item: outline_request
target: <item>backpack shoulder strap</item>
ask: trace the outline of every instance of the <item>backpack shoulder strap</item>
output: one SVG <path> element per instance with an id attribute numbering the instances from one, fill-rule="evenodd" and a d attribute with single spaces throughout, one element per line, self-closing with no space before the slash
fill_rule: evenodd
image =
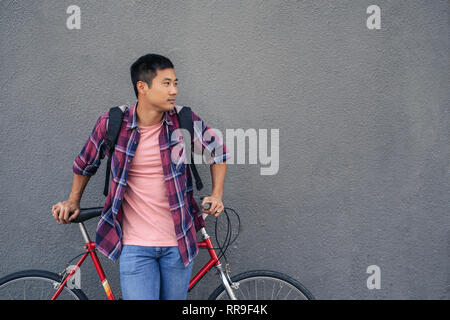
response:
<path id="1" fill-rule="evenodd" d="M 107 135 L 105 139 L 105 143 L 107 148 L 109 152 L 107 164 L 106 173 L 105 185 L 103 195 L 108 196 L 111 162 L 112 154 L 119 134 L 122 123 L 123 118 L 123 114 L 125 110 L 126 106 L 122 105 L 123 106 L 118 106 L 110 108 L 109 113 L 109 118 L 108 122 Z"/>
<path id="2" fill-rule="evenodd" d="M 191 146 L 192 146 L 194 135 L 194 131 L 192 117 L 192 111 L 190 107 L 184 106 L 179 107 L 175 106 L 176 109 L 180 125 L 181 128 L 186 129 L 190 133 L 191 141 Z M 188 164 L 191 171 L 194 176 L 197 190 L 201 190 L 203 188 L 203 184 L 194 163 L 193 158 L 192 147 L 191 149 L 191 162 L 192 163 Z"/>
<path id="3" fill-rule="evenodd" d="M 193 137 L 193 126 L 192 115 L 192 111 L 190 107 L 182 106 L 181 108 L 177 108 L 177 112 L 180 125 L 181 128 L 188 130 L 191 136 L 192 139 Z"/>

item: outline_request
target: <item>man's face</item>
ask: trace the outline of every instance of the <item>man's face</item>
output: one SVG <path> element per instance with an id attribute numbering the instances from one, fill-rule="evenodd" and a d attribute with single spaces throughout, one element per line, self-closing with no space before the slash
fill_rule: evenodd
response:
<path id="1" fill-rule="evenodd" d="M 139 94 L 144 99 L 153 107 L 157 110 L 162 112 L 172 110 L 175 104 L 175 100 L 178 93 L 178 81 L 175 74 L 174 69 L 170 68 L 161 70 L 157 70 L 157 75 L 152 81 L 152 85 L 149 89 L 147 83 L 142 81 L 138 81 L 137 86 Z"/>

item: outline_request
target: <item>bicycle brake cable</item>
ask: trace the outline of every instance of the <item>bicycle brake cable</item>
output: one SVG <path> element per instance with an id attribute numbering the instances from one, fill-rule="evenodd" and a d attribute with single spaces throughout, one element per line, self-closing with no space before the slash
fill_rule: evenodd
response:
<path id="1" fill-rule="evenodd" d="M 224 245 L 222 248 L 222 253 L 219 257 L 219 260 L 223 255 L 226 263 L 227 265 L 228 263 L 225 253 L 231 244 L 235 242 L 235 241 L 239 235 L 240 229 L 240 218 L 239 216 L 234 209 L 230 208 L 226 207 L 228 208 L 224 208 L 224 210 L 229 209 L 237 216 L 238 220 L 238 233 L 237 233 L 235 238 L 230 242 L 232 235 L 232 227 L 230 228 L 231 225 L 230 220 L 228 213 L 229 212 L 226 212 L 227 222 L 228 222 L 227 227 L 227 235 L 224 241 Z M 217 219 L 216 222 L 216 242 L 218 242 L 217 233 Z"/>
<path id="2" fill-rule="evenodd" d="M 70 260 L 67 264 L 67 265 L 77 258 L 86 253 L 92 252 L 96 250 L 94 249 L 92 250 L 85 251 L 80 254 L 79 254 Z"/>
<path id="3" fill-rule="evenodd" d="M 227 229 L 226 236 L 222 244 L 221 245 L 218 239 L 217 227 L 218 219 L 216 219 L 215 224 L 215 237 L 218 247 L 213 247 L 213 249 L 217 249 L 220 250 L 220 254 L 218 258 L 220 260 L 223 256 L 225 260 L 225 263 L 228 264 L 228 261 L 226 257 L 225 253 L 230 245 L 235 242 L 239 235 L 241 226 L 240 218 L 236 211 L 232 208 L 228 207 L 224 207 L 224 212 L 227 219 Z M 231 242 L 232 232 L 232 227 L 230 228 L 231 224 L 229 215 L 227 210 L 231 210 L 236 216 L 238 220 L 238 228 L 237 233 L 234 239 Z"/>
<path id="4" fill-rule="evenodd" d="M 229 242 L 230 230 L 230 222 L 228 214 L 224 208 L 225 215 L 227 219 L 227 231 L 223 244 L 221 245 L 218 239 L 218 234 L 217 229 L 218 219 L 216 219 L 215 224 L 215 234 L 216 242 L 218 245 L 220 249 L 221 254 L 218 259 L 220 260 L 220 259 L 223 255 L 225 260 L 226 265 L 228 262 L 225 253 Z"/>

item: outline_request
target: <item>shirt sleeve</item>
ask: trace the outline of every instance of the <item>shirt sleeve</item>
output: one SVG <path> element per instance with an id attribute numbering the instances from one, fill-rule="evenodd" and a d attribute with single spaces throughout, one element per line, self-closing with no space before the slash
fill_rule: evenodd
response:
<path id="1" fill-rule="evenodd" d="M 100 165 L 101 161 L 99 161 L 105 157 L 106 147 L 105 140 L 106 134 L 107 118 L 107 114 L 102 114 L 98 119 L 90 135 L 82 149 L 80 153 L 75 159 L 73 165 L 73 173 L 81 175 L 90 176 L 94 175 Z"/>
<path id="2" fill-rule="evenodd" d="M 227 162 L 225 161 L 231 157 L 223 140 L 221 132 L 213 129 L 209 126 L 192 110 L 192 118 L 194 126 L 194 153 L 200 154 L 200 150 L 204 156 L 203 158 L 207 164 L 222 163 Z"/>

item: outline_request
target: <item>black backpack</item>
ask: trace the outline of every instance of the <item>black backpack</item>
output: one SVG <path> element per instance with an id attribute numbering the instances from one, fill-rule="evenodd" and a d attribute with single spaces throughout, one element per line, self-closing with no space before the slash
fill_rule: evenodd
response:
<path id="1" fill-rule="evenodd" d="M 119 134 L 122 123 L 124 110 L 122 110 L 120 106 L 110 108 L 109 113 L 109 120 L 107 134 L 105 141 L 106 146 L 109 151 L 109 157 L 108 155 L 106 174 L 104 192 L 103 191 L 104 196 L 108 196 L 112 153 L 114 152 L 114 148 Z M 192 146 L 192 140 L 194 133 L 191 108 L 185 106 L 178 112 L 176 109 L 180 125 L 180 128 L 188 130 L 191 137 L 191 148 Z M 203 184 L 193 161 L 193 156 L 191 151 L 191 163 L 185 165 L 188 165 L 194 177 L 197 190 L 201 190 L 203 188 Z"/>

